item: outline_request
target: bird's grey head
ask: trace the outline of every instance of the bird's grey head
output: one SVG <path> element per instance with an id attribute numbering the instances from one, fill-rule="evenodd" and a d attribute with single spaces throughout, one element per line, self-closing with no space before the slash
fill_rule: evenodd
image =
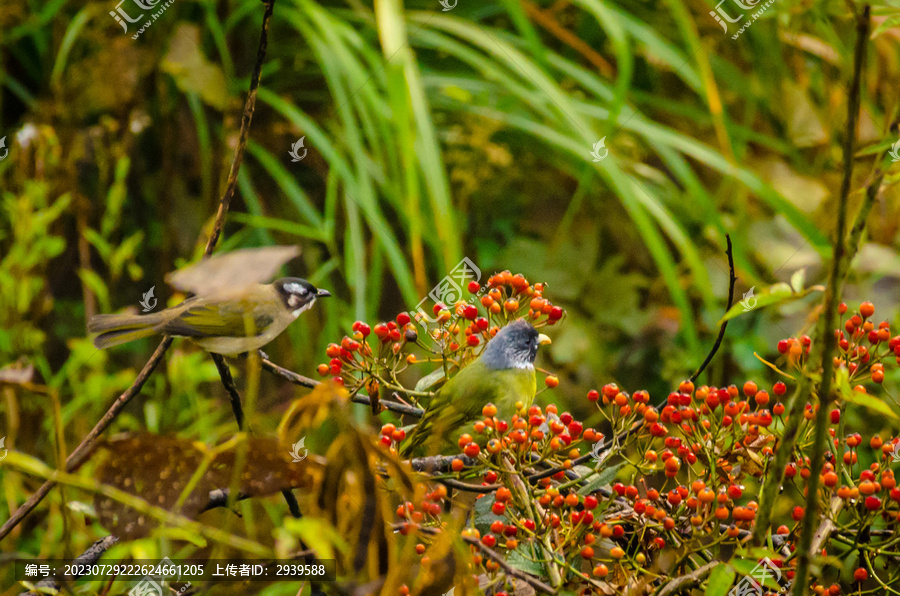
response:
<path id="1" fill-rule="evenodd" d="M 331 295 L 328 291 L 315 288 L 309 281 L 299 278 L 283 278 L 274 282 L 273 285 L 286 306 L 292 313 L 295 318 L 313 305 L 317 297 L 326 297 Z"/>
<path id="2" fill-rule="evenodd" d="M 531 324 L 524 320 L 517 320 L 504 327 L 488 343 L 480 359 L 489 369 L 500 370 L 515 368 L 532 369 L 539 345 L 550 344 L 550 339 L 536 330 Z"/>

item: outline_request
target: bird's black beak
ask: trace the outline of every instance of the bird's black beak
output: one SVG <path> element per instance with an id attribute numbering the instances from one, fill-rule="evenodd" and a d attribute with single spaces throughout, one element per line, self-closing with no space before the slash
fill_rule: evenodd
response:
<path id="1" fill-rule="evenodd" d="M 318 289 L 317 292 L 317 297 L 329 297 L 331 296 L 330 292 L 324 289 Z"/>

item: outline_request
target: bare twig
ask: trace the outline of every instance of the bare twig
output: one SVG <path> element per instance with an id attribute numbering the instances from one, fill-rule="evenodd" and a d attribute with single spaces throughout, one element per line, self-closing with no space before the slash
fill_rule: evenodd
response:
<path id="1" fill-rule="evenodd" d="M 220 201 L 215 221 L 205 249 L 205 255 L 210 255 L 218 240 L 224 225 L 224 221 L 237 186 L 238 173 L 242 164 L 244 153 L 248 138 L 250 126 L 255 109 L 258 88 L 261 76 L 261 71 L 267 50 L 269 24 L 273 13 L 275 0 L 267 0 L 263 17 L 256 61 L 251 75 L 249 92 L 244 107 L 239 138 L 234 155 L 226 185 L 226 189 Z"/>
<path id="2" fill-rule="evenodd" d="M 682 592 L 680 591 L 700 582 L 704 578 L 717 566 L 722 564 L 721 561 L 714 560 L 698 568 L 692 572 L 667 581 L 662 588 L 657 594 L 657 596 L 667 596 Z"/>
<path id="3" fill-rule="evenodd" d="M 729 286 L 729 292 L 727 304 L 725 311 L 727 315 L 732 306 L 733 302 L 735 284 L 737 280 L 735 273 L 731 240 L 729 235 L 726 234 L 727 247 L 726 252 L 728 258 L 730 275 Z M 721 326 L 716 340 L 711 350 L 704 361 L 696 371 L 690 378 L 691 383 L 696 381 L 699 376 L 708 365 L 718 350 L 724 337 L 728 321 L 724 321 Z"/>
<path id="4" fill-rule="evenodd" d="M 243 430 L 244 424 L 244 415 L 241 403 L 241 399 L 227 363 L 222 355 L 214 353 L 209 353 L 216 366 L 223 385 L 229 395 L 236 421 L 239 429 Z"/>
<path id="5" fill-rule="evenodd" d="M 580 54 L 587 60 L 605 77 L 610 79 L 615 76 L 614 68 L 605 58 L 574 33 L 559 23 L 555 16 L 555 12 L 552 8 L 547 10 L 542 10 L 537 6 L 527 0 L 521 0 L 522 5 L 529 17 L 554 36 Z"/>
<path id="6" fill-rule="evenodd" d="M 306 377 L 275 364 L 265 357 L 261 359 L 263 368 L 276 375 L 296 385 L 309 388 L 316 388 L 320 383 L 319 381 Z M 379 404 L 388 410 L 401 414 L 417 417 L 421 417 L 424 413 L 423 409 L 389 400 L 379 400 Z M 352 402 L 367 405 L 371 405 L 370 397 L 357 393 L 350 398 Z"/>

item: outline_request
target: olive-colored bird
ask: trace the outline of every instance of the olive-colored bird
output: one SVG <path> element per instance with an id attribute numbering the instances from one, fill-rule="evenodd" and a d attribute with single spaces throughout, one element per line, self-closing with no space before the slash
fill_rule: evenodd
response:
<path id="1" fill-rule="evenodd" d="M 159 334 L 187 337 L 209 352 L 226 355 L 234 355 L 255 350 L 269 343 L 305 311 L 312 307 L 317 298 L 331 296 L 328 291 L 316 288 L 306 280 L 298 278 L 282 278 L 270 284 L 253 284 L 231 292 L 219 292 L 212 295 L 191 298 L 174 307 L 146 315 L 105 314 L 92 317 L 88 326 L 90 332 L 99 334 L 94 340 L 95 347 L 104 348 Z"/>
<path id="2" fill-rule="evenodd" d="M 534 363 L 539 345 L 549 344 L 551 340 L 545 335 L 539 333 L 531 324 L 524 320 L 517 320 L 504 327 L 488 343 L 481 355 L 473 362 L 461 370 L 440 389 L 432 400 L 420 422 L 410 434 L 401 451 L 406 457 L 417 447 L 427 441 L 441 444 L 456 439 L 450 434 L 480 417 L 484 404 L 493 403 L 498 409 L 497 417 L 508 420 L 515 412 L 515 402 L 520 401 L 529 408 L 536 393 Z"/>

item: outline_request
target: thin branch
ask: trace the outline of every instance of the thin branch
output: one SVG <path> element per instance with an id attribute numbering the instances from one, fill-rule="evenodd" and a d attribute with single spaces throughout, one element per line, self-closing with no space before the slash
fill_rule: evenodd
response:
<path id="1" fill-rule="evenodd" d="M 488 558 L 492 560 L 500 566 L 507 575 L 517 578 L 527 583 L 533 588 L 547 594 L 556 594 L 556 591 L 550 586 L 542 582 L 538 579 L 508 564 L 503 556 L 488 547 L 476 538 L 467 536 L 462 539 L 469 544 L 477 547 Z"/>
<path id="2" fill-rule="evenodd" d="M 240 395 L 236 387 L 234 380 L 227 363 L 222 355 L 214 353 L 209 353 L 217 368 L 220 378 L 225 389 L 229 395 L 231 404 L 238 427 L 241 431 L 244 427 L 244 415 Z"/>
<path id="3" fill-rule="evenodd" d="M 726 252 L 728 258 L 730 275 L 729 288 L 729 292 L 726 309 L 725 308 L 726 315 L 730 310 L 733 303 L 735 284 L 737 280 L 735 273 L 731 239 L 729 235 L 726 234 L 727 247 Z M 722 323 L 716 340 L 711 350 L 704 361 L 697 370 L 690 378 L 690 382 L 695 382 L 699 376 L 708 365 L 718 350 L 723 340 L 728 322 L 727 320 Z"/>
<path id="4" fill-rule="evenodd" d="M 255 109 L 257 94 L 261 73 L 267 50 L 269 24 L 273 13 L 275 0 L 268 0 L 265 4 L 265 11 L 263 17 L 256 60 L 251 76 L 249 92 L 244 107 L 239 138 L 234 155 L 226 185 L 226 189 L 220 201 L 214 225 L 204 252 L 206 256 L 210 255 L 218 240 L 224 225 L 224 221 L 237 186 L 238 174 L 243 161 L 244 152 L 248 139 L 250 126 Z"/>
<path id="5" fill-rule="evenodd" d="M 533 576 L 509 565 L 504 557 L 495 551 L 483 544 L 480 540 L 473 537 L 464 536 L 463 539 L 467 543 L 480 549 L 483 554 L 488 558 L 494 561 L 503 569 L 506 574 L 521 580 L 527 583 L 533 588 L 547 594 L 554 594 L 558 593 L 554 589 Z M 419 527 L 415 529 L 421 533 L 433 536 L 440 534 L 442 530 L 437 528 L 425 527 Z M 402 528 L 405 524 L 400 523 L 392 526 L 393 529 L 398 530 Z"/>
<path id="6" fill-rule="evenodd" d="M 296 385 L 309 388 L 314 388 L 321 384 L 319 381 L 306 377 L 275 364 L 270 360 L 266 358 L 261 359 L 263 368 L 276 375 Z M 409 415 L 420 418 L 424 413 L 423 409 L 393 401 L 380 399 L 378 403 L 386 409 L 401 414 Z M 352 402 L 371 406 L 371 400 L 369 396 L 357 394 L 351 397 Z"/>
<path id="7" fill-rule="evenodd" d="M 846 269 L 842 262 L 851 252 L 845 251 L 847 208 L 852 181 L 854 148 L 860 109 L 860 93 L 862 73 L 866 58 L 870 20 L 870 7 L 866 4 L 857 19 L 857 39 L 854 51 L 853 76 L 849 93 L 846 135 L 843 148 L 844 170 L 839 200 L 837 226 L 831 268 L 824 298 L 824 311 L 820 320 L 816 341 L 818 358 L 811 356 L 809 361 L 818 371 L 821 367 L 821 380 L 818 390 L 820 404 L 816 418 L 814 441 L 810 457 L 810 475 L 808 479 L 806 507 L 798 547 L 798 562 L 793 591 L 796 596 L 802 596 L 808 590 L 809 570 L 812 553 L 812 546 L 818 515 L 818 489 L 826 444 L 829 440 L 828 425 L 834 370 L 833 353 L 836 347 L 837 340 L 832 331 L 837 325 L 837 308 L 844 279 L 841 274 Z M 779 475 L 781 471 L 776 469 L 774 475 Z"/>
<path id="8" fill-rule="evenodd" d="M 562 26 L 555 17 L 555 12 L 552 8 L 545 11 L 527 0 L 521 0 L 522 5 L 529 17 L 558 39 L 580 54 L 598 70 L 605 78 L 612 79 L 615 75 L 613 66 L 588 44 L 571 31 Z"/>
<path id="9" fill-rule="evenodd" d="M 657 596 L 669 596 L 677 593 L 681 593 L 680 591 L 698 583 L 704 578 L 717 566 L 721 565 L 722 561 L 714 560 L 698 568 L 692 572 L 667 581 L 662 588 L 657 594 Z"/>

